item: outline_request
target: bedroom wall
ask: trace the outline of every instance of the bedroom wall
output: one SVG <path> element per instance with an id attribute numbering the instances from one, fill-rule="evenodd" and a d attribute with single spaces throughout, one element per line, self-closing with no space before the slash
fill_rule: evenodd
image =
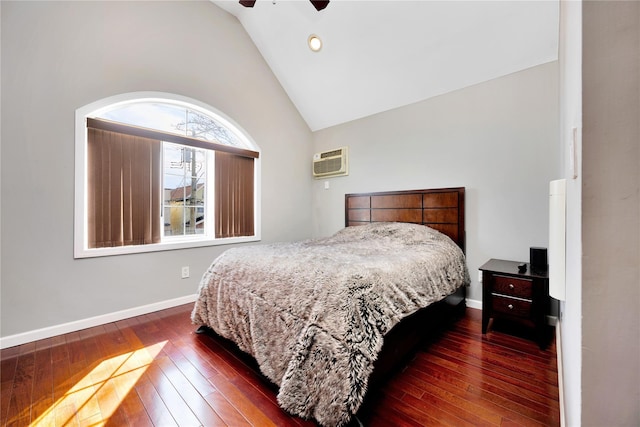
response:
<path id="1" fill-rule="evenodd" d="M 481 289 L 476 269 L 492 257 L 528 261 L 530 246 L 548 246 L 548 181 L 558 178 L 560 162 L 558 148 L 558 66 L 556 61 L 407 106 L 313 133 L 314 152 L 342 146 L 349 146 L 349 176 L 313 181 L 313 235 L 319 236 L 329 235 L 344 226 L 344 193 L 462 186 L 466 187 L 466 205 L 467 259 L 473 283 L 468 297 L 481 302 Z M 327 181 L 330 189 L 324 188 Z"/>
<path id="2" fill-rule="evenodd" d="M 582 238 L 583 246 L 582 269 L 582 425 L 586 427 L 607 425 L 624 426 L 640 426 L 640 316 L 638 308 L 640 301 L 640 122 L 640 2 L 619 2 L 585 1 L 582 7 L 583 48 L 582 63 L 583 117 Z"/>
<path id="3" fill-rule="evenodd" d="M 3 337 L 195 294 L 200 277 L 213 258 L 228 246 L 73 260 L 74 113 L 77 108 L 107 96 L 134 91 L 155 91 L 176 93 L 208 103 L 229 116 L 245 129 L 262 149 L 262 241 L 303 239 L 310 236 L 311 205 L 309 164 L 301 159 L 311 158 L 311 133 L 239 22 L 210 2 L 20 2 L 2 1 L 1 6 L 2 71 L 1 244 L 1 333 Z M 191 278 L 180 279 L 181 266 L 190 265 Z"/>

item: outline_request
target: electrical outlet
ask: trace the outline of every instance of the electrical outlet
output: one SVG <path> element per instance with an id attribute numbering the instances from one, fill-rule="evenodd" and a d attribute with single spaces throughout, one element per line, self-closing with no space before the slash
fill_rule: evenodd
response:
<path id="1" fill-rule="evenodd" d="M 190 276 L 189 266 L 183 266 L 181 270 L 181 278 L 184 279 L 189 278 Z"/>
<path id="2" fill-rule="evenodd" d="M 482 270 L 478 270 L 478 280 L 481 284 L 482 282 L 483 274 Z"/>

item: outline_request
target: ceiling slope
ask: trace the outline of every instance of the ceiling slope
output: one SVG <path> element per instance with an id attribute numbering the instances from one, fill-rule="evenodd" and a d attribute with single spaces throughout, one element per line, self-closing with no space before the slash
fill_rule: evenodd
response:
<path id="1" fill-rule="evenodd" d="M 326 9 L 317 12 L 307 0 L 258 0 L 253 8 L 245 8 L 236 1 L 211 1 L 237 17 L 255 44 L 308 125 L 314 131 L 409 104 L 555 60 L 558 54 L 559 5 L 557 0 L 523 1 L 420 1 L 332 0 Z M 323 48 L 316 54 L 307 47 L 307 38 L 316 33 L 323 41 Z"/>

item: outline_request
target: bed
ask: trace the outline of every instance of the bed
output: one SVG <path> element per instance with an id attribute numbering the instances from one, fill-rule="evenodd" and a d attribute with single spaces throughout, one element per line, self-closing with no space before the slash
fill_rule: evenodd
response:
<path id="1" fill-rule="evenodd" d="M 344 426 L 359 409 L 370 386 L 385 378 L 412 350 L 432 323 L 452 311 L 464 309 L 464 291 L 470 280 L 464 257 L 464 188 L 441 189 L 357 194 L 345 194 L 345 228 L 330 237 L 287 243 L 251 245 L 228 250 L 215 259 L 202 278 L 192 314 L 193 323 L 235 342 L 240 349 L 254 357 L 262 373 L 278 387 L 278 403 L 289 413 L 316 421 L 323 426 Z"/>

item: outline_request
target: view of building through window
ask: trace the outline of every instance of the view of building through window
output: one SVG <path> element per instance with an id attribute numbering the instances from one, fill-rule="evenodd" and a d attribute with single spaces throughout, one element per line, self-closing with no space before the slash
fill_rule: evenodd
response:
<path id="1" fill-rule="evenodd" d="M 163 202 L 164 236 L 200 234 L 204 233 L 205 209 L 205 195 L 207 152 L 203 150 L 166 142 L 163 142 Z"/>

